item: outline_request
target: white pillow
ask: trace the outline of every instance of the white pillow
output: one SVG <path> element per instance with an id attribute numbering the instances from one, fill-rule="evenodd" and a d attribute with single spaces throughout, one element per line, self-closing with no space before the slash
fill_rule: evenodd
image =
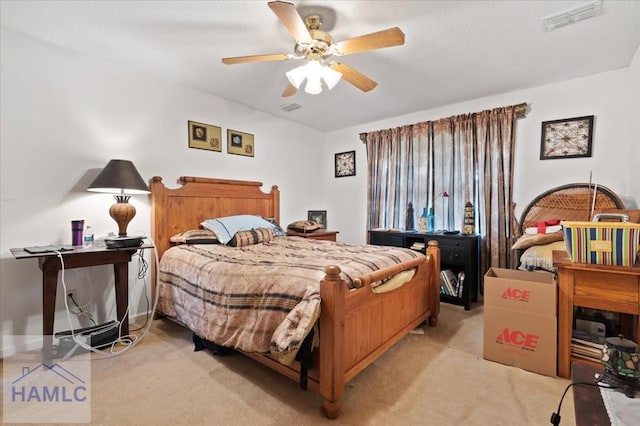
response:
<path id="1" fill-rule="evenodd" d="M 215 233 L 219 241 L 223 244 L 227 244 L 237 232 L 242 231 L 265 228 L 273 230 L 274 225 L 261 217 L 252 215 L 237 215 L 205 220 L 201 225 L 202 227 Z"/>

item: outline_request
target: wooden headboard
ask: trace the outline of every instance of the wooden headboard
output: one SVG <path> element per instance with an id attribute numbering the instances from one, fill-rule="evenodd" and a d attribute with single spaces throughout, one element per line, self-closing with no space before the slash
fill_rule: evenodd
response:
<path id="1" fill-rule="evenodd" d="M 557 219 L 573 221 L 592 221 L 591 212 L 592 207 L 595 212 L 613 209 L 623 209 L 624 205 L 620 198 L 611 190 L 603 186 L 598 185 L 596 191 L 595 184 L 583 183 L 573 183 L 556 187 L 544 192 L 531 201 L 523 211 L 518 225 L 517 236 L 521 236 L 524 229 L 535 225 L 536 223 L 552 219 Z M 597 194 L 594 202 L 594 190 Z"/>
<path id="2" fill-rule="evenodd" d="M 273 186 L 268 194 L 261 190 L 262 182 L 218 179 L 210 178 L 183 176 L 178 179 L 178 183 L 183 186 L 175 189 L 166 188 L 161 177 L 153 177 L 150 182 L 151 198 L 151 219 L 152 237 L 157 248 L 159 259 L 170 246 L 169 238 L 177 233 L 199 228 L 202 221 L 217 217 L 241 214 L 251 214 L 265 217 L 274 218 L 279 222 L 280 202 L 280 194 L 277 186 Z"/>

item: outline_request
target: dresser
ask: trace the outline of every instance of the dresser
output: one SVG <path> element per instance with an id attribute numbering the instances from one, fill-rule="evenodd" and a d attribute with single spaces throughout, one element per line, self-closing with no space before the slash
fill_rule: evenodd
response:
<path id="1" fill-rule="evenodd" d="M 454 296 L 441 291 L 440 300 L 444 302 L 464 306 L 464 310 L 470 310 L 471 302 L 477 302 L 481 279 L 480 266 L 480 237 L 476 234 L 421 233 L 404 231 L 384 231 L 370 230 L 369 235 L 369 244 L 395 246 L 415 249 L 423 252 L 429 241 L 437 241 L 440 249 L 441 259 L 441 270 L 450 270 L 460 278 L 464 272 L 464 279 L 461 292 Z"/>
<path id="2" fill-rule="evenodd" d="M 553 251 L 553 262 L 557 270 L 558 296 L 558 376 L 570 378 L 570 362 L 590 362 L 571 356 L 571 343 L 574 315 L 574 307 L 578 306 L 626 314 L 620 319 L 624 328 L 623 332 L 627 338 L 632 339 L 633 327 L 640 331 L 640 261 L 636 262 L 635 266 L 612 266 L 578 263 L 572 262 L 567 251 Z M 631 324 L 634 317 L 636 324 Z"/>

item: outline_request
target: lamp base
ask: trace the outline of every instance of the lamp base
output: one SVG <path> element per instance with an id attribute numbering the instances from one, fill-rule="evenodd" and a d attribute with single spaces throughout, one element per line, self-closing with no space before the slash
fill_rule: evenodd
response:
<path id="1" fill-rule="evenodd" d="M 114 238 L 109 238 L 105 239 L 105 243 L 107 247 L 112 249 L 119 248 L 132 248 L 142 246 L 144 237 L 116 237 Z"/>
<path id="2" fill-rule="evenodd" d="M 611 388 L 623 393 L 630 398 L 634 398 L 636 392 L 640 391 L 640 381 L 636 378 L 623 378 L 616 375 L 612 372 L 607 369 L 606 368 L 604 374 L 598 376 L 597 382 L 613 387 Z"/>
<path id="3" fill-rule="evenodd" d="M 110 215 L 116 222 L 118 226 L 118 234 L 120 237 L 127 236 L 127 227 L 130 221 L 135 217 L 136 211 L 135 207 L 131 204 L 128 203 L 130 196 L 126 195 L 115 195 L 114 197 L 117 202 L 111 206 L 109 211 Z"/>

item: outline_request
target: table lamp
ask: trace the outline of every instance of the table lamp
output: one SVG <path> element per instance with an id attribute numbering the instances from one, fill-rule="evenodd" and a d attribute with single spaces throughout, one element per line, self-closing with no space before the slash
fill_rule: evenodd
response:
<path id="1" fill-rule="evenodd" d="M 127 235 L 127 229 L 128 223 L 132 220 L 136 213 L 135 207 L 127 202 L 132 194 L 146 194 L 150 193 L 147 185 L 131 161 L 114 159 L 109 162 L 93 181 L 87 190 L 94 192 L 113 193 L 116 200 L 116 204 L 112 205 L 109 210 L 110 216 L 118 223 L 119 236 L 123 237 Z"/>

